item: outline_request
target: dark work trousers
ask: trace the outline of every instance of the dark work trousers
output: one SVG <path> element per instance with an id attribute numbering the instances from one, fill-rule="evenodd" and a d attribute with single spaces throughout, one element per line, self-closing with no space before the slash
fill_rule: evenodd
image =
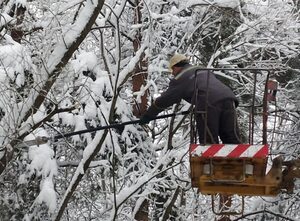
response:
<path id="1" fill-rule="evenodd" d="M 202 113 L 197 115 L 196 119 L 199 138 L 200 144 L 219 144 L 219 137 L 223 144 L 239 144 L 240 142 L 239 131 L 237 123 L 237 117 L 235 108 L 234 101 L 230 100 L 223 100 L 214 105 L 208 105 L 207 117 Z M 207 118 L 207 126 L 205 131 L 205 118 Z M 203 105 L 199 111 L 204 111 Z M 204 139 L 206 133 L 206 140 Z"/>

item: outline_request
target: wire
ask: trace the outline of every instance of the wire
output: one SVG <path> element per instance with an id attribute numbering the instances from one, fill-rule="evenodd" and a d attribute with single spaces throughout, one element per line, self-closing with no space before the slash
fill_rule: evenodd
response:
<path id="1" fill-rule="evenodd" d="M 100 130 L 115 128 L 121 128 L 125 126 L 125 125 L 136 124 L 141 123 L 141 120 L 132 120 L 134 121 L 129 121 L 121 123 L 114 123 L 109 125 L 101 126 L 93 128 L 82 130 L 77 131 L 69 133 L 63 134 L 54 135 L 53 140 L 57 140 L 63 138 L 70 137 L 76 135 L 82 134 L 84 133 L 88 133 Z M 190 113 L 190 111 L 185 111 L 181 112 L 175 113 L 170 114 L 162 115 L 152 118 L 151 120 L 166 118 L 175 116 L 180 115 L 186 115 Z"/>

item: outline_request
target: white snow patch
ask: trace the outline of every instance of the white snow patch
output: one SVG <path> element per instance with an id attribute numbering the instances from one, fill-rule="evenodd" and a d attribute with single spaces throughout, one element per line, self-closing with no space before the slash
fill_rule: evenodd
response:
<path id="1" fill-rule="evenodd" d="M 92 52 L 87 52 L 83 51 L 78 55 L 76 60 L 74 60 L 71 62 L 74 69 L 75 73 L 79 73 L 83 71 L 89 70 L 93 71 L 97 65 L 97 61 L 98 59 L 96 55 Z"/>
<path id="2" fill-rule="evenodd" d="M 13 19 L 12 17 L 5 13 L 1 13 L 0 16 L 0 29 L 3 25 L 4 26 L 11 22 Z"/>
<path id="3" fill-rule="evenodd" d="M 51 147 L 47 144 L 43 144 L 38 146 L 36 145 L 29 147 L 28 156 L 29 160 L 32 160 L 28 166 L 29 174 L 25 174 L 20 176 L 19 180 L 19 184 L 26 183 L 26 177 L 30 176 L 35 172 L 37 176 L 41 176 L 42 178 L 40 185 L 40 192 L 36 199 L 34 204 L 41 204 L 43 201 L 49 209 L 49 212 L 53 212 L 56 208 L 57 204 L 57 199 L 55 191 L 53 182 L 53 178 L 57 173 L 57 165 L 56 161 L 54 157 L 54 152 Z M 40 129 L 36 131 L 35 130 L 35 134 L 31 134 L 27 136 L 25 140 L 32 140 L 36 138 L 34 137 L 41 136 L 49 136 L 44 129 Z"/>
<path id="4" fill-rule="evenodd" d="M 92 1 L 86 1 L 84 6 L 79 15 L 78 18 L 74 24 L 70 25 L 67 29 L 63 30 L 63 34 L 62 35 L 63 39 L 58 43 L 50 57 L 47 66 L 49 68 L 49 72 L 52 73 L 56 66 L 57 65 L 58 65 L 65 53 L 68 49 L 76 40 L 84 29 L 87 24 L 97 5 L 96 2 L 91 0 Z"/>
<path id="5" fill-rule="evenodd" d="M 55 208 L 56 210 L 57 203 L 57 199 L 52 180 L 52 178 L 48 177 L 47 178 L 41 181 L 40 188 L 41 190 L 37 198 L 36 197 L 35 203 L 37 203 L 39 204 L 43 202 L 46 204 L 49 209 L 49 212 L 54 212 Z"/>
<path id="6" fill-rule="evenodd" d="M 221 7 L 225 7 L 234 8 L 239 6 L 239 1 L 237 0 L 214 0 L 214 3 L 219 6 Z"/>

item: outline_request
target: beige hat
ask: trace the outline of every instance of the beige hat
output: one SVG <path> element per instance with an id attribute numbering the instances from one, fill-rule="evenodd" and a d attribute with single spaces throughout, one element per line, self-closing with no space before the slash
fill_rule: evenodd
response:
<path id="1" fill-rule="evenodd" d="M 173 66 L 177 64 L 182 61 L 187 61 L 189 60 L 185 55 L 181 54 L 177 54 L 173 55 L 169 62 L 169 69 L 171 70 Z"/>

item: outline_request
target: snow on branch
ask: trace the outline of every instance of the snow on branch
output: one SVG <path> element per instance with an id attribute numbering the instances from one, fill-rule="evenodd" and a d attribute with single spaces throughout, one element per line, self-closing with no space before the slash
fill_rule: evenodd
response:
<path id="1" fill-rule="evenodd" d="M 27 171 L 19 177 L 19 184 L 27 183 L 26 179 L 27 180 L 34 175 L 41 178 L 40 187 L 40 191 L 32 206 L 33 207 L 40 204 L 45 203 L 51 213 L 56 209 L 57 204 L 57 200 L 56 193 L 54 187 L 53 179 L 57 174 L 57 165 L 56 160 L 54 157 L 54 152 L 52 148 L 47 144 L 42 144 L 40 145 L 29 146 L 28 157 L 30 163 L 27 167 Z M 38 136 L 48 136 L 45 130 L 38 130 L 35 135 L 31 134 L 24 139 L 30 140 Z"/>
<path id="2" fill-rule="evenodd" d="M 129 187 L 122 188 L 122 189 L 116 196 L 115 208 L 111 212 L 111 220 L 113 220 L 113 218 L 117 213 L 117 211 L 122 204 L 124 203 L 138 191 L 145 185 L 151 181 L 152 180 L 159 177 L 160 175 L 165 173 L 165 172 L 174 168 L 181 164 L 182 164 L 184 156 L 186 155 L 186 152 L 182 151 L 175 150 L 175 151 L 166 152 L 166 153 L 162 159 L 162 160 L 158 161 L 156 166 L 148 173 L 146 173 L 140 177 L 138 179 L 135 184 L 133 184 Z M 172 165 L 168 164 L 175 158 L 178 158 L 178 162 L 171 164 Z M 153 181 L 151 182 L 155 182 L 157 181 Z"/>
<path id="3" fill-rule="evenodd" d="M 118 82 L 118 86 L 120 86 L 124 84 L 128 78 L 130 74 L 131 73 L 132 73 L 137 63 L 139 62 L 140 58 L 145 51 L 147 47 L 147 44 L 143 44 L 143 46 L 142 44 L 139 50 L 138 50 L 133 58 L 131 58 L 130 62 L 126 65 L 120 73 L 119 76 Z"/>
<path id="4" fill-rule="evenodd" d="M 94 139 L 85 149 L 83 154 L 83 158 L 80 162 L 73 176 L 72 180 L 69 185 L 62 200 L 62 202 L 60 206 L 57 214 L 54 220 L 58 221 L 59 220 L 60 220 L 67 205 L 69 200 L 73 194 L 73 193 L 78 185 L 94 157 L 100 150 L 105 140 L 108 130 L 104 130 L 106 131 L 101 131 L 97 133 Z"/>
<path id="5" fill-rule="evenodd" d="M 10 23 L 13 19 L 12 17 L 5 13 L 1 13 L 0 16 L 0 29 L 4 26 Z"/>
<path id="6" fill-rule="evenodd" d="M 49 91 L 60 73 L 62 68 L 66 65 L 73 54 L 88 34 L 91 28 L 99 14 L 105 0 L 92 1 L 92 0 L 87 2 L 83 9 L 80 13 L 77 20 L 75 22 L 63 35 L 62 40 L 57 44 L 52 53 L 46 65 L 47 72 L 49 73 L 49 77 L 45 83 L 40 90 L 39 94 L 35 98 L 31 109 L 27 111 L 23 119 L 26 120 L 32 113 L 39 109 L 40 106 L 43 102 Z"/>

